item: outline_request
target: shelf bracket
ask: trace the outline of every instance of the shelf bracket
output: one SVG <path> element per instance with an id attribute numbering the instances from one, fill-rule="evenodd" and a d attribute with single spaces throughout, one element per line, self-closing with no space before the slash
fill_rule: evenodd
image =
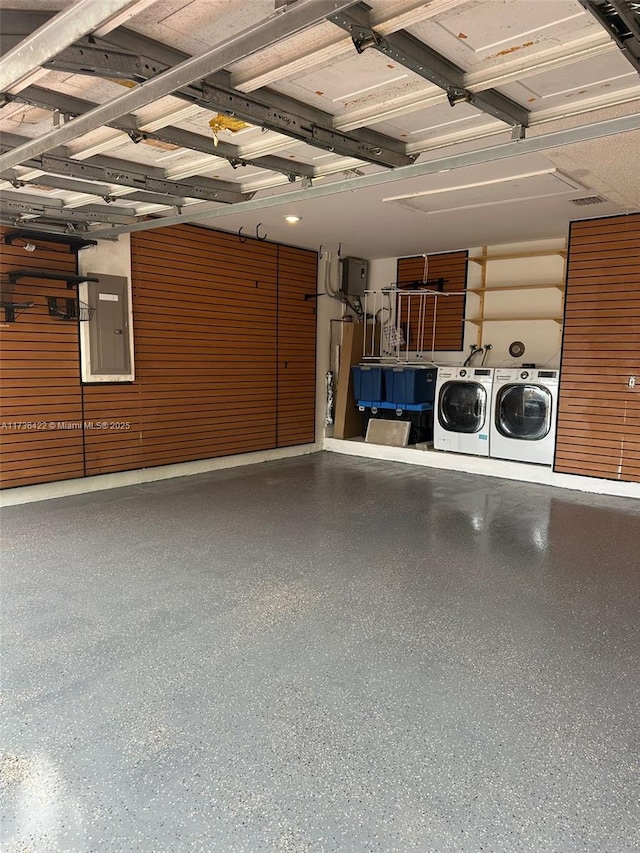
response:
<path id="1" fill-rule="evenodd" d="M 8 301 L 0 301 L 0 306 L 4 311 L 4 319 L 5 323 L 12 323 L 16 321 L 17 317 L 33 306 L 35 302 L 28 302 L 16 303 Z"/>

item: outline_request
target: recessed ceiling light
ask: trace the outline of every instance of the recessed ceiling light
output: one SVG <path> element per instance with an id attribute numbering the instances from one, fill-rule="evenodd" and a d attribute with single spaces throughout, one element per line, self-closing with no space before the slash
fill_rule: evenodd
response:
<path id="1" fill-rule="evenodd" d="M 293 214 L 289 214 L 284 216 L 285 221 L 291 224 L 294 224 L 300 221 L 301 221 L 301 217 L 298 216 Z"/>

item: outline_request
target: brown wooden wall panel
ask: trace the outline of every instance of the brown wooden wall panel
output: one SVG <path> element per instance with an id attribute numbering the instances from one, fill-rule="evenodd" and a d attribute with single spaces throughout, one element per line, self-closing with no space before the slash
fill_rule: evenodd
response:
<path id="1" fill-rule="evenodd" d="M 277 258 L 278 270 L 277 315 L 277 446 L 281 447 L 313 442 L 315 438 L 316 299 L 304 299 L 305 295 L 315 294 L 317 287 L 317 256 L 315 252 L 279 245 Z"/>
<path id="2" fill-rule="evenodd" d="M 577 222 L 571 224 L 567 269 L 567 280 L 555 466 L 555 471 L 626 481 L 640 482 L 640 213 L 622 216 Z M 629 376 L 638 376 L 637 387 L 629 388 Z"/>
<path id="3" fill-rule="evenodd" d="M 128 394 L 125 389 L 111 386 L 86 388 L 86 413 L 111 412 L 110 421 L 131 423 L 131 430 L 87 433 L 86 439 L 86 462 L 87 474 L 180 462 L 270 448 L 276 445 L 276 326 L 277 246 L 253 240 L 241 244 L 236 236 L 190 226 L 180 226 L 132 235 L 132 281 L 136 380 Z"/>
<path id="4" fill-rule="evenodd" d="M 27 282 L 31 294 L 37 286 L 38 306 L 13 324 L 3 326 L 1 340 L 3 422 L 56 422 L 56 429 L 3 429 L 2 486 L 22 485 L 241 453 L 313 441 L 315 391 L 315 301 L 304 301 L 304 294 L 316 292 L 316 253 L 250 239 L 240 244 L 239 237 L 189 225 L 132 235 L 132 285 L 136 379 L 131 383 L 100 383 L 81 385 L 77 323 L 62 323 L 47 316 L 46 295 L 69 296 L 66 284 Z M 26 267 L 76 273 L 76 257 L 64 247 L 41 248 L 31 256 L 20 247 L 3 247 L 2 271 Z M 83 428 L 63 429 L 64 424 Z"/>
<path id="5" fill-rule="evenodd" d="M 83 446 L 82 421 L 82 401 L 80 384 L 78 330 L 77 324 L 52 318 L 48 315 L 47 296 L 67 298 L 74 296 L 64 282 L 26 278 L 11 286 L 7 274 L 12 270 L 25 270 L 59 272 L 63 275 L 76 275 L 76 255 L 66 247 L 37 239 L 34 252 L 24 252 L 24 241 L 18 241 L 13 245 L 0 244 L 0 286 L 3 301 L 30 301 L 35 304 L 12 323 L 4 322 L 4 310 L 0 309 L 0 418 L 2 422 L 0 433 L 0 486 L 4 488 L 83 476 Z M 0 239 L 14 229 L 0 229 Z"/>
<path id="6" fill-rule="evenodd" d="M 465 300 L 465 295 L 456 295 L 437 299 L 436 329 L 434 348 L 439 351 L 457 351 L 463 349 Z M 409 350 L 419 347 L 421 325 L 423 330 L 422 337 L 422 349 L 426 351 L 431 350 L 434 318 L 435 298 L 427 297 L 424 307 L 423 318 L 420 317 L 420 299 L 416 296 L 409 299 L 403 296 L 400 301 L 399 320 L 406 332 L 408 327 L 409 339 Z M 444 278 L 443 292 L 462 291 L 466 290 L 468 252 L 463 251 L 431 255 L 427 256 L 426 277 L 428 281 Z M 425 260 L 424 256 L 398 258 L 397 271 L 397 280 L 399 284 L 425 280 Z"/>

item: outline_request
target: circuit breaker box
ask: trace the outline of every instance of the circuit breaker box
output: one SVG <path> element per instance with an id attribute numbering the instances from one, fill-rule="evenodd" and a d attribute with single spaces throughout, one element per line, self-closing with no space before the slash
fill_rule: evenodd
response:
<path id="1" fill-rule="evenodd" d="M 342 271 L 341 290 L 345 295 L 353 297 L 363 297 L 368 283 L 368 260 L 350 257 L 345 257 L 342 262 Z"/>
<path id="2" fill-rule="evenodd" d="M 99 274 L 99 282 L 89 282 L 88 302 L 95 310 L 89 325 L 90 361 L 91 373 L 97 376 L 126 374 L 130 372 L 131 363 L 130 350 L 128 288 L 128 280 L 124 277 Z"/>

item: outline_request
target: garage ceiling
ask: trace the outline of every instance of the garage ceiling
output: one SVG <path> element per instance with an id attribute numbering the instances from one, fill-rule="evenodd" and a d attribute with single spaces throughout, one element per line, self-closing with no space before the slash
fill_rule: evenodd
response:
<path id="1" fill-rule="evenodd" d="M 1 223 L 31 229 L 87 233 L 100 238 L 185 220 L 312 248 L 341 246 L 344 253 L 374 258 L 563 235 L 569 220 L 640 209 L 640 187 L 635 168 L 640 152 L 640 3 L 632 0 L 373 0 L 368 4 L 320 0 L 255 0 L 241 5 L 222 0 L 83 0 L 73 4 L 48 0 L 10 0 L 1 8 L 0 39 Z M 283 219 L 290 212 L 302 217 L 294 226 Z"/>

